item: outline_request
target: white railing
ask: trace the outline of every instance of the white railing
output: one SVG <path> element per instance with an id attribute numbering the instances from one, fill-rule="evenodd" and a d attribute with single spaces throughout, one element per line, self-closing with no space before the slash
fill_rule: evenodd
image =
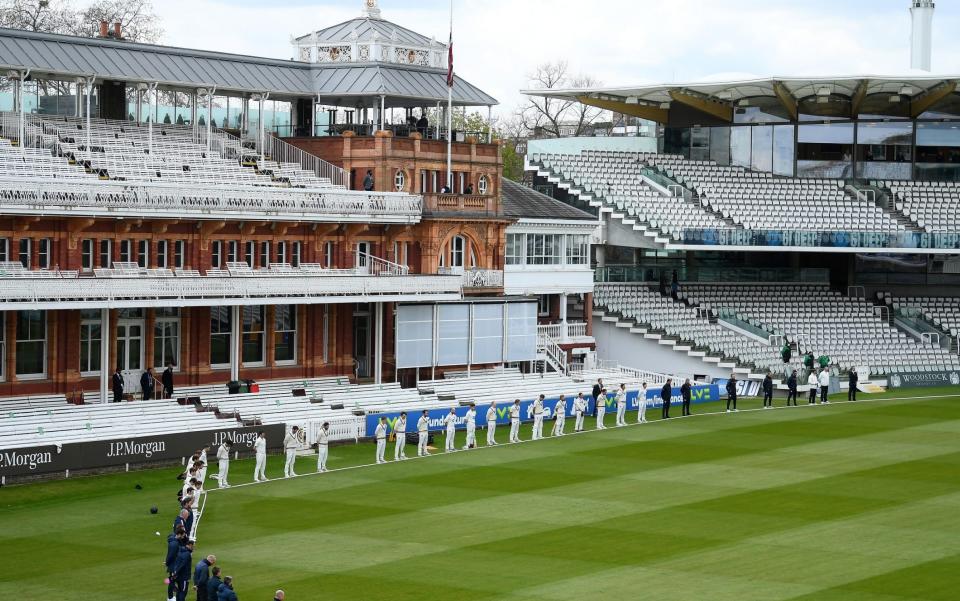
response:
<path id="1" fill-rule="evenodd" d="M 587 337 L 587 324 L 584 322 L 567 322 L 567 333 L 568 337 L 574 338 L 579 337 Z"/>
<path id="2" fill-rule="evenodd" d="M 557 340 L 564 341 L 574 338 L 587 336 L 586 323 L 582 322 L 566 322 L 566 330 L 563 323 L 538 325 L 538 333 L 542 335 L 547 335 Z"/>
<path id="3" fill-rule="evenodd" d="M 606 370 L 618 371 L 626 377 L 640 381 L 645 381 L 649 384 L 656 384 L 663 385 L 668 377 L 672 377 L 676 383 L 677 377 L 638 369 L 622 365 L 618 362 L 614 360 L 604 359 L 597 359 L 597 369 Z"/>
<path id="4" fill-rule="evenodd" d="M 195 216 L 201 218 L 218 218 L 255 217 L 269 219 L 287 219 L 291 217 L 306 220 L 327 221 L 332 216 L 345 221 L 367 221 L 387 218 L 392 221 L 418 222 L 422 214 L 422 197 L 400 193 L 371 193 L 340 190 L 312 190 L 259 187 L 195 186 L 117 182 L 0 177 L 0 209 L 7 213 L 29 214 L 58 212 L 76 215 L 147 216 Z"/>
<path id="5" fill-rule="evenodd" d="M 405 276 L 409 275 L 409 267 L 388 261 L 384 259 L 365 253 L 357 253 L 359 259 L 361 260 L 363 267 L 357 267 L 358 270 L 371 275 L 382 276 Z"/>
<path id="6" fill-rule="evenodd" d="M 492 288 L 503 287 L 503 270 L 473 269 L 462 271 L 450 268 L 439 268 L 438 273 L 445 275 L 461 275 L 464 288 Z"/>
<path id="7" fill-rule="evenodd" d="M 270 133 L 266 133 L 263 142 L 265 155 L 269 156 L 271 160 L 283 163 L 290 163 L 299 164 L 302 169 L 312 174 L 316 177 L 328 179 L 332 185 L 343 187 L 347 186 L 347 179 L 343 169 L 284 141 Z"/>
<path id="8" fill-rule="evenodd" d="M 538 334 L 538 345 L 543 353 L 544 352 L 548 360 L 557 371 L 567 375 L 567 357 L 566 353 L 550 335 Z"/>

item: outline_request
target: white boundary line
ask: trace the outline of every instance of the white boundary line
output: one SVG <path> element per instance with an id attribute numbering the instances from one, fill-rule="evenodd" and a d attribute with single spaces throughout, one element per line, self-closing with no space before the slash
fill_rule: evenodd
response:
<path id="1" fill-rule="evenodd" d="M 203 491 L 202 497 L 193 527 L 194 541 L 199 527 L 199 523 L 206 505 L 207 495 L 211 493 L 282 481 L 286 481 L 298 478 L 317 477 L 322 475 L 390 464 L 397 464 L 412 460 L 419 460 L 465 452 L 465 449 L 457 449 L 451 452 L 440 452 L 424 456 L 412 456 L 405 460 L 395 461 L 388 461 L 384 464 L 362 464 L 332 469 L 324 472 L 314 472 L 295 475 L 291 478 L 279 478 L 258 482 L 250 482 L 224 488 L 216 488 Z M 855 401 L 830 401 L 827 405 L 853 405 L 891 401 L 905 401 L 952 398 L 960 398 L 960 394 L 937 395 L 902 397 L 868 398 Z M 637 427 L 645 425 L 664 424 L 684 419 L 705 416 L 725 415 L 727 410 L 701 413 L 655 420 L 644 423 L 630 422 L 623 426 L 611 426 L 604 430 L 616 430 L 626 427 Z M 504 448 L 519 444 L 525 444 L 561 438 L 568 436 L 582 435 L 604 431 L 594 428 L 565 434 L 561 436 L 546 436 L 537 440 L 522 440 L 517 443 L 499 443 L 493 446 L 485 445 L 476 447 L 470 451 L 498 448 Z M 821 406 L 822 403 L 809 404 L 809 403 L 792 406 L 773 407 L 773 409 L 795 409 Z M 761 408 L 737 410 L 736 413 L 747 413 L 765 411 Z M 718 403 L 723 403 L 725 399 L 719 399 Z M 673 402 L 672 407 L 681 404 Z M 652 405 L 648 409 L 657 407 Z M 630 414 L 636 414 L 635 410 Z"/>

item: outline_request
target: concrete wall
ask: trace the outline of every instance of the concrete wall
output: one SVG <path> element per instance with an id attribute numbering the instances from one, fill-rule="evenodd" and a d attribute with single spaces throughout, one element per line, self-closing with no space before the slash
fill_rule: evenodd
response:
<path id="1" fill-rule="evenodd" d="M 641 334 L 631 334 L 627 328 L 617 328 L 612 322 L 604 322 L 594 317 L 593 333 L 597 343 L 598 358 L 616 361 L 625 366 L 661 373 L 673 374 L 682 377 L 691 377 L 695 375 L 724 378 L 729 377 L 729 371 L 707 363 L 698 358 L 676 351 L 672 347 L 661 345 L 655 340 L 646 339 Z"/>
<path id="2" fill-rule="evenodd" d="M 572 154 L 578 154 L 585 150 L 617 151 L 632 152 L 657 152 L 657 139 L 653 137 L 571 137 L 566 138 L 531 140 L 527 143 L 527 155 L 537 153 Z"/>

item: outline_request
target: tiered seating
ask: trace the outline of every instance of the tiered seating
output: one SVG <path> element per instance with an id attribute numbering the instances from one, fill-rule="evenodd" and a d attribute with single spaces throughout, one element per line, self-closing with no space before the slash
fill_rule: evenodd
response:
<path id="1" fill-rule="evenodd" d="M 797 343 L 802 351 L 828 355 L 843 370 L 866 365 L 872 373 L 883 375 L 894 371 L 955 368 L 960 366 L 960 359 L 938 347 L 923 344 L 891 326 L 874 311 L 875 307 L 861 298 L 847 298 L 824 286 L 782 284 L 778 285 L 687 285 L 680 293 L 690 303 L 715 312 L 721 308 L 733 310 L 739 318 L 772 333 L 783 335 L 787 340 Z M 800 361 L 796 353 L 794 363 Z"/>
<path id="2" fill-rule="evenodd" d="M 653 155 L 646 159 L 648 163 L 664 172 L 667 176 L 697 192 L 703 205 L 748 229 L 764 230 L 844 231 L 893 232 L 906 230 L 904 225 L 898 223 L 881 208 L 872 202 L 846 194 L 842 180 L 776 177 L 768 173 L 749 171 L 741 167 L 730 167 L 718 165 L 712 161 L 694 161 L 671 155 Z"/>
<path id="3" fill-rule="evenodd" d="M 53 156 L 48 149 L 26 148 L 22 149 L 11 144 L 10 140 L 0 138 L 0 174 L 10 177 L 37 177 L 70 180 L 80 180 L 95 181 L 98 176 L 78 169 L 66 162 L 61 158 Z"/>
<path id="4" fill-rule="evenodd" d="M 879 186 L 890 191 L 895 209 L 927 232 L 956 232 L 960 223 L 960 184 L 952 182 L 898 181 L 879 182 Z"/>
<path id="5" fill-rule="evenodd" d="M 944 297 L 911 297 L 893 296 L 886 294 L 883 301 L 894 311 L 905 311 L 916 310 L 922 317 L 953 337 L 960 337 L 960 298 Z"/>
<path id="6" fill-rule="evenodd" d="M 572 189 L 597 200 L 595 204 L 605 207 L 625 220 L 649 225 L 651 229 L 678 239 L 683 229 L 721 229 L 731 227 L 713 214 L 692 203 L 686 202 L 683 198 L 664 195 L 646 183 L 641 174 L 645 162 L 656 155 L 641 153 L 594 151 L 586 151 L 578 155 L 549 154 L 533 155 L 531 162 L 552 173 L 571 184 Z"/>

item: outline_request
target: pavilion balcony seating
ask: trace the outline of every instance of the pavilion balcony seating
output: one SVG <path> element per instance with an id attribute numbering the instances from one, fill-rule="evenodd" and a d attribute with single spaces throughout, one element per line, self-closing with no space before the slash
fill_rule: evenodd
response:
<path id="1" fill-rule="evenodd" d="M 927 232 L 956 232 L 960 226 L 960 183 L 952 182 L 905 181 L 877 181 L 878 186 L 890 191 L 894 208 L 908 219 Z"/>

